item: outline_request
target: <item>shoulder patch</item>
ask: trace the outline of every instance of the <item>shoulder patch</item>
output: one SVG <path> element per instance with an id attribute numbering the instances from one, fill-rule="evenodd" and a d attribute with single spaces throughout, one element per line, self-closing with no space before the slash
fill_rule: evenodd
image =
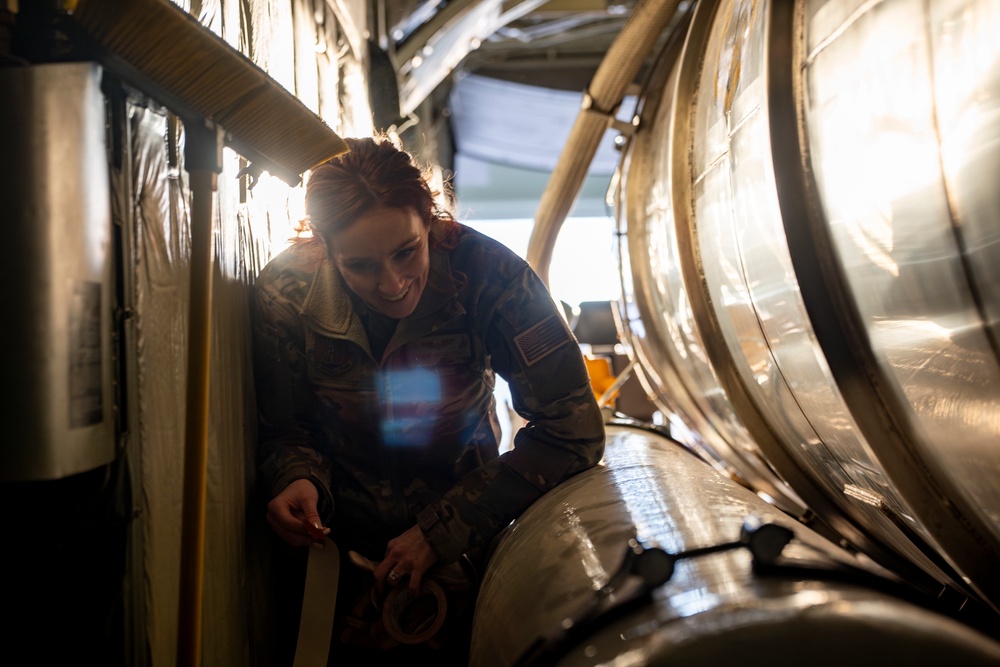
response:
<path id="1" fill-rule="evenodd" d="M 571 335 L 564 322 L 557 314 L 552 314 L 515 337 L 514 340 L 524 362 L 528 366 L 532 366 L 546 356 L 572 340 Z"/>

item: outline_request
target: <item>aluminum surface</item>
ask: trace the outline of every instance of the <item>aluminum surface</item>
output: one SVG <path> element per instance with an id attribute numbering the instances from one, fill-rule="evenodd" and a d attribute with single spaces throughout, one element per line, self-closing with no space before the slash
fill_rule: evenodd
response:
<path id="1" fill-rule="evenodd" d="M 673 95 L 677 82 L 679 50 L 666 52 L 657 64 L 637 112 L 640 129 L 626 149 L 622 160 L 623 202 L 618 217 L 619 257 L 622 280 L 621 318 L 633 355 L 639 360 L 640 376 L 657 406 L 671 417 L 675 436 L 699 452 L 722 471 L 744 482 L 788 513 L 799 516 L 806 512 L 804 503 L 770 465 L 736 413 L 711 364 L 694 317 L 681 268 L 681 258 L 674 228 L 673 206 L 670 187 L 671 118 Z"/>
<path id="2" fill-rule="evenodd" d="M 7 444 L 0 449 L 0 478 L 4 481 L 54 480 L 89 470 L 113 460 L 115 452 L 112 382 L 111 321 L 110 202 L 105 141 L 105 120 L 100 68 L 90 62 L 0 68 L 0 95 L 5 101 L 0 110 L 0 194 L 6 209 L 0 276 L 5 286 L 0 302 L 0 311 L 19 326 L 5 326 L 2 341 L 4 397 L 1 416 Z"/>
<path id="3" fill-rule="evenodd" d="M 708 357 L 739 416 L 779 474 L 834 531 L 882 563 L 921 578 L 930 589 L 945 584 L 959 589 L 963 586 L 928 544 L 929 538 L 885 478 L 877 458 L 855 428 L 811 328 L 785 242 L 772 165 L 766 69 L 771 59 L 767 31 L 771 4 L 763 2 L 722 2 L 698 7 L 687 45 L 669 126 L 671 135 L 670 182 L 678 247 L 687 298 Z M 778 101 L 792 107 L 792 98 Z M 791 34 L 773 37 L 790 41 Z"/>
<path id="4" fill-rule="evenodd" d="M 853 308 L 843 312 L 853 330 L 850 346 L 867 350 L 857 367 L 867 375 L 873 401 L 858 401 L 852 411 L 870 437 L 889 428 L 895 431 L 880 444 L 879 455 L 892 480 L 945 553 L 974 587 L 1000 609 L 1000 580 L 994 564 L 1000 552 L 1000 438 L 1000 363 L 996 323 L 998 300 L 996 273 L 1000 255 L 1000 194 L 993 169 L 1000 159 L 998 106 L 1000 51 L 994 39 L 1000 27 L 1000 10 L 995 2 L 896 0 L 868 5 L 810 2 L 804 4 L 805 43 L 802 108 L 818 202 L 827 221 L 825 232 L 817 234 Z"/>
<path id="5" fill-rule="evenodd" d="M 503 537 L 486 571 L 477 608 L 470 666 L 503 667 L 517 662 L 539 639 L 561 637 L 570 627 L 566 619 L 578 618 L 621 565 L 629 538 L 673 552 L 735 540 L 746 517 L 752 515 L 790 527 L 797 537 L 784 549 L 788 564 L 859 567 L 866 575 L 879 576 L 885 572 L 864 559 L 858 560 L 760 499 L 662 435 L 641 429 L 609 425 L 607 455 L 602 465 L 562 484 L 529 508 Z M 655 589 L 645 603 L 630 608 L 564 649 L 552 664 L 705 665 L 722 659 L 754 664 L 838 664 L 880 665 L 897 659 L 909 664 L 929 664 L 946 656 L 964 664 L 998 664 L 1000 644 L 958 622 L 859 583 L 814 575 L 756 575 L 748 552 L 740 549 L 678 561 L 673 578 Z"/>
<path id="6" fill-rule="evenodd" d="M 847 542 L 927 590 L 985 599 L 998 610 L 1000 531 L 1000 368 L 996 330 L 1000 195 L 992 168 L 1000 161 L 1000 50 L 992 39 L 1000 27 L 997 3 L 973 0 L 784 3 L 722 0 L 698 4 L 674 80 L 645 92 L 654 98 L 623 163 L 622 250 L 623 315 L 643 376 L 660 402 L 703 436 L 704 451 L 723 460 L 720 470 L 735 469 L 765 498 L 774 486 L 744 452 L 758 452 L 777 479 Z"/>

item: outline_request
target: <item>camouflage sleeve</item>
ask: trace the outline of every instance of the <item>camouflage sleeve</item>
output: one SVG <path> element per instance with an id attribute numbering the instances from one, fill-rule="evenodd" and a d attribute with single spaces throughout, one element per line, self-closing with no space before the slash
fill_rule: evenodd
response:
<path id="1" fill-rule="evenodd" d="M 473 548 L 484 544 L 546 492 L 568 478 L 597 464 L 603 456 L 605 435 L 603 418 L 592 390 L 581 351 L 543 283 L 527 265 L 504 290 L 485 326 L 492 366 L 510 385 L 515 408 L 528 423 L 517 432 L 513 449 L 467 475 L 436 504 L 423 511 L 417 518 L 429 541 L 444 561 L 453 559 Z"/>
<path id="2" fill-rule="evenodd" d="M 253 366 L 257 405 L 258 429 L 258 458 L 264 478 L 273 496 L 297 479 L 310 479 L 318 488 L 320 499 L 319 512 L 326 522 L 332 517 L 333 501 L 327 463 L 319 450 L 321 430 L 315 420 L 315 397 L 306 380 L 306 366 L 302 328 L 295 301 L 287 296 L 293 285 L 276 281 L 255 288 L 253 318 Z"/>

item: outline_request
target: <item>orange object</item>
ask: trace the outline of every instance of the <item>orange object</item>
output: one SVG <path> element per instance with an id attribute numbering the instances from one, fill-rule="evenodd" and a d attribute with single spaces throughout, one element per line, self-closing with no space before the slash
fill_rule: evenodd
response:
<path id="1" fill-rule="evenodd" d="M 612 371 L 611 360 L 606 357 L 592 357 L 586 354 L 584 358 L 590 379 L 592 389 L 596 397 L 599 398 L 613 385 L 616 379 Z M 618 395 L 617 391 L 609 398 L 612 402 Z"/>

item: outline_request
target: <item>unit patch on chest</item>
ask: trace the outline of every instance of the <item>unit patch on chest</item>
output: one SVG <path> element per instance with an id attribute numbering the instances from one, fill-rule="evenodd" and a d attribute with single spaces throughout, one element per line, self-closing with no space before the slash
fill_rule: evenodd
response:
<path id="1" fill-rule="evenodd" d="M 472 356 L 472 345 L 469 336 L 463 333 L 426 336 L 410 342 L 406 346 L 406 354 L 410 363 L 425 367 L 435 367 L 468 364 Z"/>
<path id="2" fill-rule="evenodd" d="M 312 365 L 322 370 L 325 375 L 338 375 L 348 372 L 355 364 L 355 360 L 346 347 L 342 342 L 332 340 L 323 336 L 316 336 L 309 357 Z"/>

